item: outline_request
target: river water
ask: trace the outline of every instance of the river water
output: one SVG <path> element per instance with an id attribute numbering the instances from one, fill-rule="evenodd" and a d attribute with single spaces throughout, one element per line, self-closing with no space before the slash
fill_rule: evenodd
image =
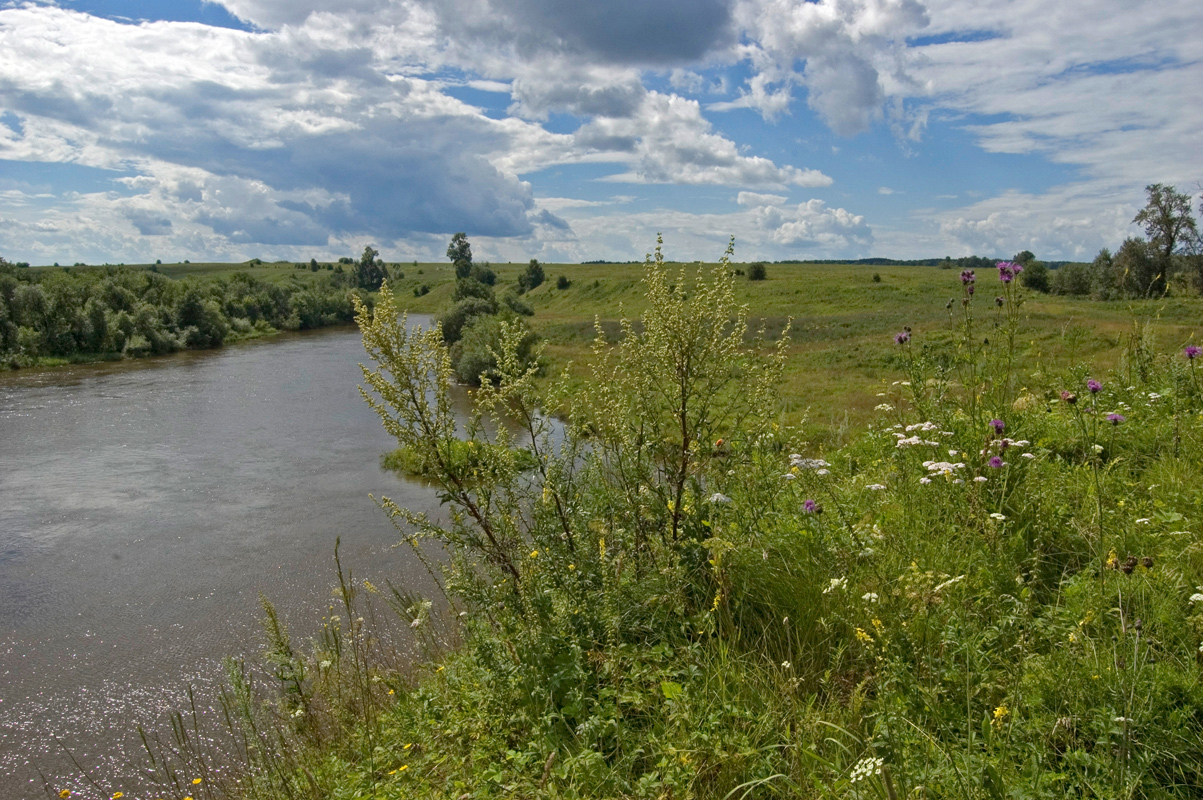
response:
<path id="1" fill-rule="evenodd" d="M 342 329 L 291 335 L 163 358 L 0 375 L 0 798 L 45 797 L 41 774 L 56 791 L 68 787 L 82 797 L 135 789 L 143 756 L 135 725 L 162 726 L 166 711 L 183 706 L 188 685 L 211 689 L 220 678 L 221 657 L 261 651 L 259 591 L 277 603 L 297 640 L 314 631 L 336 580 L 332 555 L 337 535 L 341 536 L 343 565 L 372 580 L 427 587 L 424 570 L 405 548 L 392 547 L 400 537 L 368 495 L 386 495 L 412 508 L 437 508 L 434 492 L 379 468 L 379 457 L 393 442 L 357 392 L 364 353 L 356 330 Z"/>

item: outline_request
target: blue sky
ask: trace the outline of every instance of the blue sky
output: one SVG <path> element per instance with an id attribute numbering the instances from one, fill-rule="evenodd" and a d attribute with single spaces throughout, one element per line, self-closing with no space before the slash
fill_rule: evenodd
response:
<path id="1" fill-rule="evenodd" d="M 466 231 L 479 257 L 495 260 L 639 260 L 662 231 L 670 258 L 715 259 L 733 234 L 740 259 L 1007 256 L 1026 248 L 1047 259 L 1086 259 L 1138 232 L 1130 223 L 1150 182 L 1168 183 L 1197 195 L 1203 187 L 1203 20 L 1195 0 L 1081 0 L 1072 4 L 956 0 L 602 0 L 588 5 L 566 0 L 0 0 L 0 256 L 41 263 L 328 258 L 357 253 L 370 242 L 392 260 L 441 259 L 451 233 Z"/>

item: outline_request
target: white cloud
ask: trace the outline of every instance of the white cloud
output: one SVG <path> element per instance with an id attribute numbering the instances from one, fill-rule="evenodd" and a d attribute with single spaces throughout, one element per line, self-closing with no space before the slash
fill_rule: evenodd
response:
<path id="1" fill-rule="evenodd" d="M 783 205 L 788 199 L 786 196 L 742 191 L 737 194 L 737 203 L 742 206 L 752 207 L 775 206 Z"/>

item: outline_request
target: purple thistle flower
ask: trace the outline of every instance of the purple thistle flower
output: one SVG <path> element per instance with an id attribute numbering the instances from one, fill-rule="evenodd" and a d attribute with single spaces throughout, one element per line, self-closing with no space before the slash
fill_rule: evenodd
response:
<path id="1" fill-rule="evenodd" d="M 1111 424 L 1116 426 L 1125 421 L 1126 417 L 1118 413 L 1109 413 L 1106 418 Z"/>
<path id="2" fill-rule="evenodd" d="M 911 336 L 910 331 L 905 331 L 900 332 L 895 335 L 894 340 L 896 344 L 901 345 L 906 343 L 910 341 Z"/>
<path id="3" fill-rule="evenodd" d="M 971 283 L 966 286 L 967 293 L 970 295 L 974 295 L 975 288 L 974 284 Z"/>
<path id="4" fill-rule="evenodd" d="M 1193 360 L 1203 352 L 1203 348 L 1193 345 L 1189 345 L 1184 348 L 1184 354 L 1189 360 Z"/>
<path id="5" fill-rule="evenodd" d="M 1092 394 L 1096 394 L 1102 390 L 1102 384 L 1098 381 L 1092 378 L 1086 381 L 1087 388 Z"/>
<path id="6" fill-rule="evenodd" d="M 1004 305 L 1004 297 L 1000 296 L 996 296 L 995 300 L 996 306 L 1001 307 Z"/>
<path id="7" fill-rule="evenodd" d="M 1077 396 L 1073 393 L 1063 389 L 1060 393 L 1061 400 L 1071 405 L 1077 403 Z"/>
<path id="8" fill-rule="evenodd" d="M 1006 464 L 1000 456 L 994 456 L 988 460 L 988 465 L 993 468 L 1001 468 Z"/>
<path id="9" fill-rule="evenodd" d="M 1002 434 L 1005 429 L 1005 424 L 1002 420 L 998 419 L 992 419 L 989 424 L 994 430 L 998 434 Z"/>
<path id="10" fill-rule="evenodd" d="M 1010 283 L 1014 278 L 1015 272 L 1009 262 L 1000 262 L 998 265 L 999 277 L 1000 281 L 1005 284 Z"/>
<path id="11" fill-rule="evenodd" d="M 814 499 L 808 499 L 804 501 L 803 507 L 805 512 L 809 513 L 822 514 L 822 507 Z"/>
<path id="12" fill-rule="evenodd" d="M 963 270 L 960 277 L 963 284 L 971 284 L 975 282 L 975 274 L 973 270 Z"/>

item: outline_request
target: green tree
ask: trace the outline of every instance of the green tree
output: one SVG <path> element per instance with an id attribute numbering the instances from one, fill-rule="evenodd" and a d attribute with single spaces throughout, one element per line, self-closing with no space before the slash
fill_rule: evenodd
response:
<path id="1" fill-rule="evenodd" d="M 757 262 L 752 264 L 748 268 L 747 275 L 749 281 L 764 281 L 767 277 L 767 273 L 765 265 L 762 263 Z"/>
<path id="2" fill-rule="evenodd" d="M 524 293 L 537 287 L 543 283 L 545 279 L 544 269 L 537 259 L 532 258 L 527 266 L 518 278 L 519 293 Z"/>
<path id="3" fill-rule="evenodd" d="M 1187 249 L 1193 248 L 1199 241 L 1199 231 L 1193 214 L 1190 196 L 1176 191 L 1174 187 L 1161 184 L 1151 184 L 1146 187 L 1148 198 L 1147 205 L 1133 219 L 1133 223 L 1139 224 L 1144 230 L 1150 245 L 1154 249 L 1158 261 L 1168 268 L 1174 256 Z"/>
<path id="4" fill-rule="evenodd" d="M 364 249 L 359 261 L 355 263 L 353 275 L 354 285 L 359 288 L 375 291 L 379 289 L 386 277 L 383 261 L 378 258 L 379 253 L 368 244 Z"/>
<path id="5" fill-rule="evenodd" d="M 453 235 L 447 250 L 447 257 L 454 263 L 456 278 L 467 278 L 471 275 L 472 267 L 472 254 L 470 245 L 465 232 L 458 232 Z"/>

